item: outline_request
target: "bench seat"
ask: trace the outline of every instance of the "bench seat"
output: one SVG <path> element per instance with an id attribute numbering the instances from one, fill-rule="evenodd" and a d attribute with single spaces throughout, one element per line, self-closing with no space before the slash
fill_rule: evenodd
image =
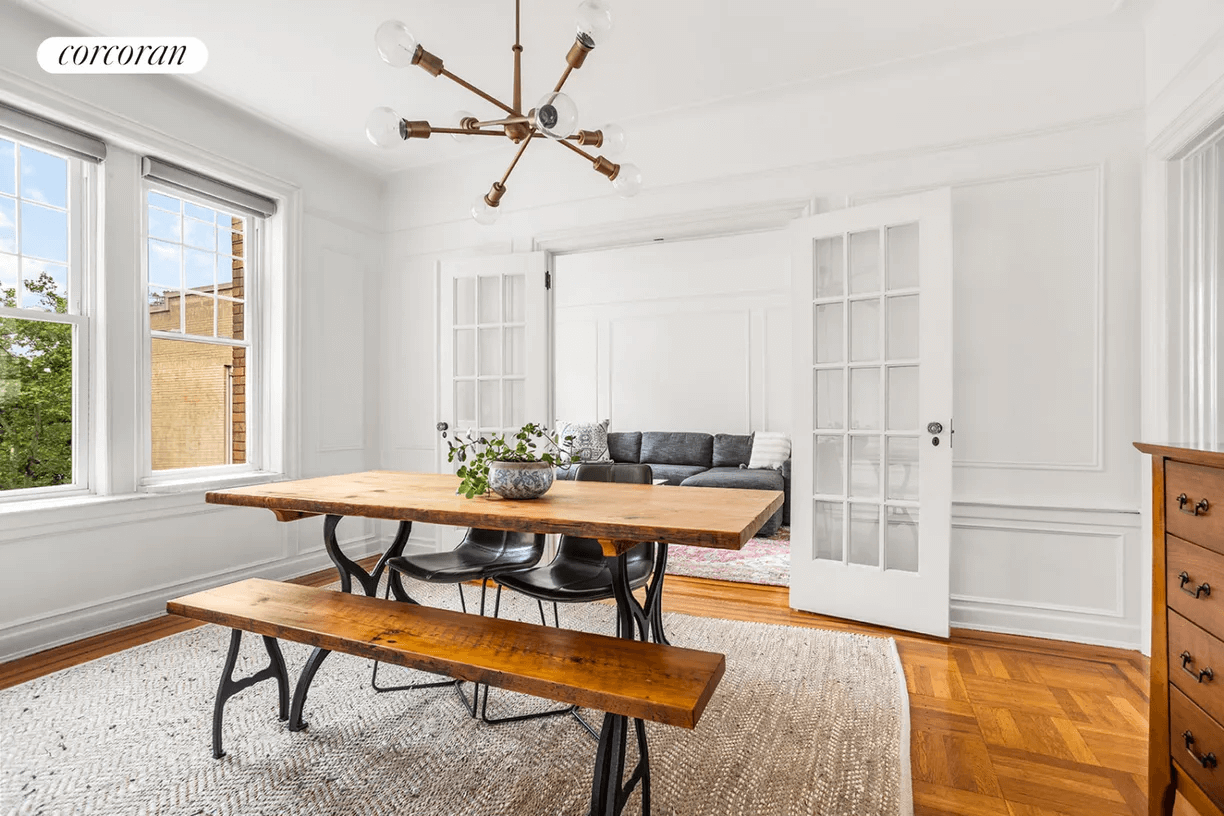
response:
<path id="1" fill-rule="evenodd" d="M 693 729 L 724 672 L 726 658 L 719 654 L 487 617 L 261 579 L 249 579 L 169 601 L 167 612 L 273 638 L 282 639 L 511 690 L 622 716 Z"/>

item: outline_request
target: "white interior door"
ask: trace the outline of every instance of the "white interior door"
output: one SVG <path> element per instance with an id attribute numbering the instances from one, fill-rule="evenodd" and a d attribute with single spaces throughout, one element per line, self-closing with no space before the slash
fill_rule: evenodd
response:
<path id="1" fill-rule="evenodd" d="M 547 253 L 537 252 L 444 261 L 440 268 L 439 421 L 447 423 L 452 432 L 500 433 L 514 431 L 528 422 L 550 425 Z M 439 445 L 439 471 L 453 471 L 459 463 L 447 463 L 447 445 Z M 456 531 L 444 528 L 439 531 L 439 545 L 457 544 Z"/>
<path id="2" fill-rule="evenodd" d="M 949 554 L 952 450 L 952 247 L 950 190 L 944 189 L 813 216 L 792 224 L 796 360 L 793 474 L 791 607 L 945 637 L 949 634 Z"/>

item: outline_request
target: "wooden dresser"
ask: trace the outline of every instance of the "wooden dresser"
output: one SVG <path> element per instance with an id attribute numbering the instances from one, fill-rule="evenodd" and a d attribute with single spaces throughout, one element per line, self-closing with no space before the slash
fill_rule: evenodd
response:
<path id="1" fill-rule="evenodd" d="M 1149 757 L 1149 809 L 1152 816 L 1171 814 L 1176 790 L 1204 816 L 1224 816 L 1224 451 L 1210 451 L 1137 443 L 1136 448 L 1152 456 L 1153 526 L 1153 597 Z"/>

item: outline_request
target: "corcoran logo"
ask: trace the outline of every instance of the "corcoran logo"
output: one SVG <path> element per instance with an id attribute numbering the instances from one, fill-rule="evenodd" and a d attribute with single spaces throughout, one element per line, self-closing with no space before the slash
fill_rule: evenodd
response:
<path id="1" fill-rule="evenodd" d="M 37 59 L 44 71 L 51 73 L 126 74 L 128 73 L 185 74 L 196 73 L 205 67 L 208 56 L 207 48 L 199 39 L 191 37 L 53 37 L 42 41 L 37 52 Z"/>

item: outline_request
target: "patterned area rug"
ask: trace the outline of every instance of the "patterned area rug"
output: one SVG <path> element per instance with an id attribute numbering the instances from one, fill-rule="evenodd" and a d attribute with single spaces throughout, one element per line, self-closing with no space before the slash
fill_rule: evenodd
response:
<path id="1" fill-rule="evenodd" d="M 783 526 L 773 537 L 751 539 L 740 551 L 673 545 L 669 547 L 667 570 L 668 574 L 774 586 L 790 586 L 790 529 Z"/>
<path id="2" fill-rule="evenodd" d="M 328 814 L 477 814 L 586 814 L 596 743 L 569 717 L 493 726 L 471 719 L 450 689 L 377 694 L 369 688 L 370 661 L 335 653 L 323 664 L 306 704 L 307 731 L 293 734 L 276 719 L 274 684 L 260 684 L 235 696 L 226 708 L 224 759 L 212 760 L 209 744 L 211 709 L 229 632 L 206 626 L 0 691 L 0 814 Z M 891 640 L 843 633 L 667 614 L 666 625 L 674 644 L 726 653 L 728 670 L 696 730 L 650 725 L 653 813 L 669 816 L 769 814 L 783 816 L 908 816 L 913 813 L 909 771 L 908 699 L 895 645 Z M 613 629 L 613 609 L 605 604 L 562 607 L 562 625 L 603 632 Z M 491 717 L 544 707 L 541 701 L 493 690 Z M 267 661 L 257 636 L 245 637 L 238 677 L 263 667 Z M 409 590 L 425 603 L 457 608 L 456 590 L 413 584 Z M 517 596 L 503 596 L 503 611 L 524 620 L 538 620 L 535 604 Z M 288 642 L 282 646 L 293 678 L 310 650 Z M 392 667 L 379 680 L 389 683 L 428 677 Z M 637 792 L 625 813 L 640 813 Z"/>

